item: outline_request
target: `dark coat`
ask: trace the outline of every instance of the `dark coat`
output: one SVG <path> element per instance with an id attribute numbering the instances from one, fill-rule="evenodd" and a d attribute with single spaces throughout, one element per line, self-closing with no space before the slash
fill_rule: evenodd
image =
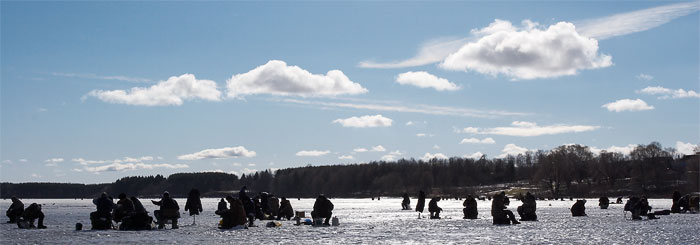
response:
<path id="1" fill-rule="evenodd" d="M 438 212 L 442 211 L 442 208 L 439 207 L 437 202 L 440 200 L 437 198 L 433 198 L 429 203 L 429 212 Z"/>
<path id="2" fill-rule="evenodd" d="M 179 206 L 178 204 L 173 198 L 169 197 L 164 197 L 159 201 L 152 201 L 153 204 L 159 206 L 161 211 L 168 210 L 179 210 Z"/>
<path id="3" fill-rule="evenodd" d="M 418 197 L 418 202 L 415 210 L 422 213 L 424 211 L 425 205 L 425 193 L 422 191 L 420 191 Z"/>
<path id="4" fill-rule="evenodd" d="M 96 206 L 98 214 L 99 213 L 111 213 L 114 207 L 114 204 L 112 199 L 108 197 L 104 196 L 93 200 L 93 202 Z"/>
<path id="5" fill-rule="evenodd" d="M 198 214 L 203 211 L 200 197 L 198 196 L 188 196 L 185 207 L 184 211 L 189 211 L 190 215 Z"/>
<path id="6" fill-rule="evenodd" d="M 323 217 L 325 217 L 330 216 L 331 212 L 334 208 L 334 206 L 331 201 L 324 197 L 320 197 L 316 199 L 316 200 L 313 207 L 313 212 L 315 212 L 318 216 Z"/>

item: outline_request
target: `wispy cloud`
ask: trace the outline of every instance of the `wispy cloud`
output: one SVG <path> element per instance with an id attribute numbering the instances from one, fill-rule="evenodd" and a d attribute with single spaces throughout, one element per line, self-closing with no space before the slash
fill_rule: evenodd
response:
<path id="1" fill-rule="evenodd" d="M 638 111 L 653 110 L 654 108 L 653 106 L 649 105 L 644 101 L 640 99 L 633 100 L 631 99 L 622 99 L 613 102 L 607 103 L 601 106 L 601 107 L 605 108 L 609 111 L 619 112 L 626 111 Z"/>
<path id="2" fill-rule="evenodd" d="M 242 146 L 237 146 L 235 147 L 229 147 L 213 149 L 206 149 L 195 153 L 178 156 L 178 159 L 183 160 L 190 160 L 213 159 L 221 159 L 243 157 L 248 157 L 248 158 L 256 156 L 256 151 L 251 151 Z"/>
<path id="3" fill-rule="evenodd" d="M 82 168 L 76 168 L 72 171 L 81 172 L 109 172 L 122 171 L 144 169 L 167 168 L 171 169 L 188 168 L 189 166 L 185 164 L 169 164 L 163 163 L 157 164 L 135 163 L 114 163 L 95 167 L 88 167 L 86 166 Z"/>
<path id="4" fill-rule="evenodd" d="M 420 49 L 418 53 L 413 57 L 405 60 L 389 62 L 361 61 L 358 66 L 365 68 L 395 68 L 412 67 L 425 65 L 439 62 L 452 53 L 456 52 L 461 47 L 468 42 L 469 38 L 442 38 L 426 42 Z"/>
<path id="5" fill-rule="evenodd" d="M 641 73 L 635 77 L 640 80 L 650 81 L 654 79 L 654 77 L 653 76 L 648 74 Z"/>
<path id="6" fill-rule="evenodd" d="M 533 122 L 513 121 L 510 127 L 479 128 L 469 127 L 461 130 L 457 130 L 457 132 L 477 134 L 487 134 L 500 135 L 513 136 L 528 137 L 546 135 L 551 135 L 567 133 L 574 133 L 592 131 L 600 128 L 600 126 L 584 125 L 575 125 L 559 124 L 544 126 L 540 126 Z M 475 138 L 466 139 L 468 141 L 464 143 L 475 143 L 471 141 L 485 142 L 484 141 L 490 142 L 494 140 L 490 138 L 479 140 Z"/>
<path id="7" fill-rule="evenodd" d="M 465 138 L 459 143 L 462 144 L 494 144 L 496 143 L 494 139 L 489 137 L 487 138 L 482 139 L 474 138 Z"/>
<path id="8" fill-rule="evenodd" d="M 308 105 L 317 106 L 323 108 L 347 108 L 363 110 L 382 111 L 396 112 L 417 113 L 433 115 L 443 115 L 469 117 L 484 118 L 492 118 L 506 116 L 526 116 L 531 114 L 529 113 L 504 111 L 494 110 L 486 111 L 474 109 L 454 107 L 444 106 L 438 106 L 419 104 L 402 104 L 383 102 L 332 102 L 311 100 L 285 99 L 282 102 L 304 105 Z"/>
<path id="9" fill-rule="evenodd" d="M 86 79 L 112 80 L 124 81 L 129 82 L 151 82 L 151 80 L 146 78 L 133 77 L 117 75 L 115 76 L 106 76 L 87 73 L 70 73 L 54 72 L 50 75 L 57 76 L 66 77 L 70 77 Z"/>
<path id="10" fill-rule="evenodd" d="M 303 150 L 301 151 L 300 151 L 295 154 L 296 156 L 311 157 L 315 157 L 327 155 L 331 152 L 327 150 L 324 151 L 316 150 Z"/>
<path id="11" fill-rule="evenodd" d="M 581 21 L 577 23 L 577 28 L 583 35 L 601 40 L 609 38 L 648 30 L 657 27 L 677 18 L 696 12 L 700 9 L 700 2 L 695 1 L 667 5 L 624 13 L 614 15 L 595 19 Z"/>
<path id="12" fill-rule="evenodd" d="M 342 155 L 338 157 L 338 159 L 343 160 L 351 160 L 355 158 L 351 155 Z"/>
<path id="13" fill-rule="evenodd" d="M 397 150 L 398 151 L 393 151 L 388 154 L 385 155 L 381 157 L 381 160 L 384 161 L 392 161 L 396 160 L 399 156 L 403 155 L 404 153 Z"/>
<path id="14" fill-rule="evenodd" d="M 663 95 L 658 97 L 658 99 L 669 99 L 690 98 L 700 98 L 700 93 L 690 90 L 679 89 L 675 90 L 670 89 L 659 86 L 649 86 L 645 88 L 636 92 L 641 94 L 658 95 Z"/>

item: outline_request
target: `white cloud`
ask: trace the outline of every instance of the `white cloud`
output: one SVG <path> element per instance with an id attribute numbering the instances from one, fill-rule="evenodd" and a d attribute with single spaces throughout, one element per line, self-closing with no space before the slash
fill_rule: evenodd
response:
<path id="1" fill-rule="evenodd" d="M 438 91 L 455 91 L 461 88 L 457 85 L 447 80 L 448 79 L 441 78 L 424 71 L 420 71 L 416 72 L 408 72 L 399 74 L 396 78 L 396 82 L 402 85 L 411 85 L 416 86 L 422 88 L 432 88 Z"/>
<path id="2" fill-rule="evenodd" d="M 148 82 L 152 81 L 150 79 L 135 77 L 131 77 L 118 75 L 114 76 L 104 76 L 92 74 L 74 73 L 65 73 L 55 72 L 50 74 L 54 75 L 52 76 L 73 77 L 87 79 L 113 80 L 116 80 L 130 82 Z"/>
<path id="3" fill-rule="evenodd" d="M 409 105 L 386 103 L 352 103 L 330 102 L 314 101 L 290 99 L 283 100 L 283 102 L 305 105 L 315 105 L 324 109 L 336 107 L 339 108 L 347 108 L 378 111 L 403 112 L 419 113 L 433 115 L 444 115 L 468 117 L 487 118 L 491 118 L 505 116 L 525 116 L 530 114 L 528 113 L 514 112 L 495 110 L 486 111 L 466 108 L 426 105 L 420 104 Z"/>
<path id="4" fill-rule="evenodd" d="M 695 154 L 695 149 L 699 146 L 691 143 L 686 143 L 679 141 L 677 141 L 676 144 L 676 150 L 680 153 L 686 155 L 691 155 Z"/>
<path id="5" fill-rule="evenodd" d="M 28 160 L 26 159 L 20 159 L 17 161 L 22 162 L 28 162 Z"/>
<path id="6" fill-rule="evenodd" d="M 241 163 L 232 163 L 233 166 L 242 166 Z"/>
<path id="7" fill-rule="evenodd" d="M 676 18 L 690 14 L 700 10 L 700 4 L 695 1 L 667 5 L 635 11 L 579 22 L 577 28 L 581 34 L 590 37 L 600 40 L 618 36 L 626 35 L 632 33 L 644 31 L 660 26 Z"/>
<path id="8" fill-rule="evenodd" d="M 403 155 L 403 153 L 397 150 L 398 151 L 393 151 L 388 154 L 381 157 L 381 160 L 384 161 L 392 161 L 396 160 L 399 156 Z"/>
<path id="9" fill-rule="evenodd" d="M 312 157 L 316 157 L 325 155 L 331 152 L 329 151 L 324 151 L 312 150 L 308 151 L 304 150 L 296 153 L 296 156 Z"/>
<path id="10" fill-rule="evenodd" d="M 460 130 L 461 129 L 454 130 L 458 133 L 467 133 L 474 134 L 479 133 L 479 128 L 473 127 L 467 127 Z"/>
<path id="11" fill-rule="evenodd" d="M 432 153 L 425 153 L 425 155 L 420 160 L 427 161 L 434 159 L 446 159 L 449 158 L 444 155 L 445 154 L 440 153 L 430 154 Z"/>
<path id="12" fill-rule="evenodd" d="M 184 168 L 188 168 L 189 166 L 185 164 L 157 164 L 135 163 L 113 163 L 111 164 L 94 167 L 83 167 L 83 169 L 74 169 L 74 171 L 80 172 L 84 171 L 89 172 L 97 172 L 95 173 L 104 172 L 124 171 L 129 170 L 147 169 L 164 168 L 175 169 Z"/>
<path id="13" fill-rule="evenodd" d="M 533 122 L 515 121 L 511 123 L 512 127 L 506 127 L 484 128 L 482 129 L 469 127 L 460 131 L 463 132 L 467 131 L 471 133 L 480 134 L 486 134 L 527 137 L 546 135 L 552 135 L 566 133 L 574 133 L 590 131 L 600 128 L 600 126 L 580 125 L 573 125 L 559 124 L 547 126 L 539 126 Z M 473 139 L 467 139 L 468 141 L 463 143 L 475 143 Z M 488 139 L 480 140 L 481 144 L 485 140 L 490 143 L 493 139 L 489 140 Z"/>
<path id="14" fill-rule="evenodd" d="M 638 111 L 651 110 L 655 107 L 645 104 L 647 103 L 640 99 L 633 100 L 629 99 L 623 99 L 612 102 L 602 105 L 601 107 L 605 108 L 609 111 L 619 112 L 626 111 Z"/>
<path id="15" fill-rule="evenodd" d="M 352 151 L 357 152 L 366 152 L 369 150 L 365 148 L 356 148 Z"/>
<path id="16" fill-rule="evenodd" d="M 636 78 L 640 80 L 644 80 L 649 81 L 653 80 L 654 78 L 653 76 L 646 74 L 642 73 L 636 76 Z"/>
<path id="17" fill-rule="evenodd" d="M 240 171 L 244 174 L 252 174 L 259 171 L 257 169 L 253 169 L 245 168 Z"/>
<path id="18" fill-rule="evenodd" d="M 243 157 L 248 157 L 248 158 L 256 156 L 256 152 L 248 150 L 242 146 L 238 146 L 234 147 L 229 147 L 214 149 L 206 149 L 195 153 L 178 156 L 178 159 L 183 160 L 192 160 L 211 159 L 209 158 L 217 159 L 221 159 Z"/>
<path id="19" fill-rule="evenodd" d="M 10 164 L 13 162 L 10 160 L 3 160 L 2 163 Z"/>
<path id="20" fill-rule="evenodd" d="M 663 6 L 587 20 L 574 22 L 579 33 L 583 36 L 600 40 L 608 38 L 647 30 L 661 25 L 673 19 L 695 12 L 699 8 L 697 2 L 689 2 Z M 397 68 L 421 66 L 442 61 L 451 54 L 456 52 L 465 45 L 473 41 L 475 37 L 470 38 L 450 38 L 436 39 L 421 45 L 419 52 L 414 57 L 404 60 L 389 62 L 383 62 L 363 61 L 358 66 L 368 68 Z M 483 30 L 492 32 L 502 30 L 508 30 L 508 26 L 501 23 L 484 28 Z M 479 34 L 483 35 L 484 31 L 475 30 L 472 34 Z M 530 26 L 532 22 L 528 22 L 524 26 Z"/>
<path id="21" fill-rule="evenodd" d="M 459 143 L 462 144 L 468 144 L 466 143 L 475 144 L 494 144 L 496 143 L 494 139 L 489 137 L 487 138 L 482 139 L 474 138 L 465 138 Z"/>
<path id="22" fill-rule="evenodd" d="M 337 119 L 332 122 L 334 123 L 338 123 L 345 127 L 365 128 L 378 127 L 388 127 L 392 125 L 393 120 L 389 118 L 385 117 L 380 114 L 376 115 L 368 115 L 357 117 L 352 117 L 344 119 Z"/>
<path id="23" fill-rule="evenodd" d="M 518 145 L 512 144 L 508 144 L 501 150 L 502 154 L 498 155 L 497 158 L 503 158 L 509 155 L 515 156 L 526 153 L 528 150 L 527 148 L 516 146 Z"/>
<path id="24" fill-rule="evenodd" d="M 233 75 L 227 82 L 227 96 L 231 98 L 241 98 L 247 95 L 264 94 L 287 96 L 293 95 L 305 97 L 310 96 L 334 96 L 346 94 L 362 94 L 368 91 L 359 84 L 352 81 L 340 70 L 334 70 L 328 71 L 326 75 L 313 74 L 297 66 L 288 66 L 284 61 L 276 60 L 270 60 L 265 64 L 245 73 Z"/>
<path id="25" fill-rule="evenodd" d="M 30 176 L 30 177 L 35 178 L 41 178 L 42 176 L 38 174 L 34 173 L 33 172 Z"/>
<path id="26" fill-rule="evenodd" d="M 46 162 L 45 166 L 47 166 L 52 167 L 57 166 L 58 163 L 64 162 L 64 159 L 62 158 L 52 158 L 44 161 L 45 162 Z"/>
<path id="27" fill-rule="evenodd" d="M 257 165 L 254 163 L 250 163 L 248 164 L 247 165 L 247 166 L 251 166 L 252 167 Z"/>
<path id="28" fill-rule="evenodd" d="M 604 68 L 612 65 L 611 56 L 598 53 L 598 40 L 580 35 L 572 23 L 560 22 L 545 28 L 540 28 L 539 24 L 526 20 L 522 22 L 522 27 L 515 27 L 508 21 L 497 19 L 487 27 L 479 30 L 472 30 L 472 34 L 478 37 L 476 41 L 467 43 L 456 52 L 449 55 L 439 66 L 445 69 L 451 70 L 474 71 L 495 76 L 501 73 L 514 79 L 527 79 L 550 78 L 577 74 L 578 70 Z"/>
<path id="29" fill-rule="evenodd" d="M 594 153 L 595 154 L 599 154 L 604 150 L 607 152 L 612 152 L 621 153 L 627 155 L 629 155 L 631 151 L 635 149 L 638 145 L 634 144 L 630 144 L 626 146 L 614 146 L 614 145 L 604 149 L 602 149 L 595 147 L 589 147 L 590 151 Z"/>
<path id="30" fill-rule="evenodd" d="M 45 108 L 37 108 L 37 110 L 36 111 L 40 113 L 45 112 L 46 112 L 49 110 Z"/>
<path id="31" fill-rule="evenodd" d="M 433 137 L 434 135 L 434 134 L 418 133 L 415 135 L 418 137 Z"/>
<path id="32" fill-rule="evenodd" d="M 438 145 L 436 144 L 431 148 L 435 149 L 439 149 L 442 148 Z"/>
<path id="33" fill-rule="evenodd" d="M 657 98 L 662 99 L 667 99 L 672 98 L 670 99 L 687 98 L 700 98 L 700 94 L 692 90 L 687 91 L 683 89 L 671 90 L 673 89 L 666 88 L 659 86 L 649 86 L 641 90 L 637 91 L 637 93 L 653 95 L 663 95 Z"/>
<path id="34" fill-rule="evenodd" d="M 93 90 L 86 95 L 95 97 L 105 102 L 111 103 L 132 105 L 155 106 L 182 105 L 185 100 L 201 99 L 211 101 L 219 101 L 222 93 L 217 89 L 217 85 L 214 81 L 208 80 L 197 80 L 193 74 L 184 74 L 180 76 L 173 76 L 150 87 L 134 87 L 127 91 L 123 90 Z"/>
<path id="35" fill-rule="evenodd" d="M 420 124 L 426 125 L 427 123 L 427 121 L 409 121 L 404 125 L 408 126 L 412 126 Z"/>
<path id="36" fill-rule="evenodd" d="M 475 152 L 475 153 L 468 155 L 464 155 L 463 157 L 467 158 L 476 159 L 480 159 L 484 154 L 480 152 Z"/>
<path id="37" fill-rule="evenodd" d="M 373 146 L 371 149 L 372 152 L 383 152 L 387 150 L 381 145 L 376 145 L 378 146 Z"/>
<path id="38" fill-rule="evenodd" d="M 350 160 L 354 159 L 354 157 L 350 155 L 342 155 L 338 157 L 338 159 L 343 160 Z"/>

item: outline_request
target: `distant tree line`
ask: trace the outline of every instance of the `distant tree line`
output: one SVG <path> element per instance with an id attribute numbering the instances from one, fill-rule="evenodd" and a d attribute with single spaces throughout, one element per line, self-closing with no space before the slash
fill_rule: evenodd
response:
<path id="1" fill-rule="evenodd" d="M 629 155 L 604 151 L 594 155 L 589 147 L 580 145 L 565 145 L 546 151 L 527 152 L 516 156 L 488 159 L 484 155 L 479 159 L 453 157 L 448 159 L 432 159 L 427 161 L 412 159 L 402 159 L 395 161 L 378 161 L 362 164 L 311 166 L 283 169 L 273 172 L 266 170 L 239 177 L 233 174 L 211 172 L 205 173 L 185 173 L 173 174 L 166 178 L 161 175 L 129 177 L 122 178 L 113 183 L 96 185 L 45 183 L 0 184 L 0 191 L 3 198 L 15 195 L 27 198 L 71 198 L 92 197 L 104 191 L 114 195 L 122 192 L 139 196 L 156 196 L 167 190 L 177 197 L 184 197 L 191 188 L 197 188 L 206 196 L 219 197 L 233 193 L 245 185 L 252 191 L 269 191 L 279 196 L 296 197 L 312 197 L 322 193 L 332 197 L 398 196 L 405 192 L 415 195 L 420 189 L 434 195 L 459 196 L 470 194 L 480 194 L 508 187 L 528 187 L 541 196 L 560 197 L 564 196 L 593 197 L 604 195 L 612 196 L 634 194 L 645 194 L 649 196 L 666 196 L 674 190 L 697 191 L 698 155 L 682 156 L 672 148 L 663 148 L 657 141 L 646 145 L 638 145 Z"/>

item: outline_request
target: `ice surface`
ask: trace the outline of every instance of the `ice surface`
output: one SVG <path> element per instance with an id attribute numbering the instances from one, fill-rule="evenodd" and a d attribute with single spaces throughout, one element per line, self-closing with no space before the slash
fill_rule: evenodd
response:
<path id="1" fill-rule="evenodd" d="M 587 217 L 571 217 L 569 208 L 575 201 L 538 201 L 538 221 L 512 226 L 493 226 L 490 214 L 490 201 L 478 201 L 479 220 L 462 220 L 462 201 L 444 200 L 438 203 L 444 209 L 443 220 L 417 219 L 417 212 L 400 210 L 401 198 L 383 198 L 379 201 L 367 199 L 331 199 L 335 206 L 334 215 L 340 219 L 340 227 L 326 227 L 294 226 L 294 221 L 283 221 L 283 226 L 276 228 L 265 228 L 265 221 L 256 221 L 257 227 L 245 230 L 220 230 L 216 227 L 220 218 L 213 213 L 219 199 L 206 198 L 202 200 L 205 212 L 197 218 L 197 225 L 191 225 L 193 219 L 183 212 L 179 230 L 128 231 L 90 231 L 89 213 L 95 209 L 90 200 L 43 199 L 39 200 L 24 199 L 25 207 L 34 202 L 42 204 L 48 230 L 23 230 L 12 224 L 1 224 L 0 237 L 2 244 L 67 243 L 73 244 L 98 243 L 183 243 L 187 244 L 240 243 L 249 244 L 272 243 L 439 243 L 478 243 L 519 244 L 524 243 L 573 244 L 700 244 L 700 215 L 688 214 L 674 214 L 655 220 L 631 221 L 628 212 L 626 221 L 621 205 L 611 205 L 609 209 L 603 211 L 597 207 L 597 200 L 589 199 L 586 205 Z M 314 199 L 291 200 L 294 210 L 305 211 L 309 215 L 313 205 Z M 650 203 L 655 210 L 670 209 L 671 200 L 651 199 Z M 151 213 L 157 208 L 144 198 L 142 202 Z M 0 207 L 5 211 L 9 206 L 10 200 L 1 200 Z M 85 231 L 73 231 L 77 222 L 83 223 Z M 509 208 L 514 212 L 520 202 L 513 199 Z M 185 199 L 177 199 L 180 206 L 184 209 Z M 4 223 L 8 219 L 4 216 L 0 219 Z M 412 207 L 417 203 L 412 198 Z"/>

